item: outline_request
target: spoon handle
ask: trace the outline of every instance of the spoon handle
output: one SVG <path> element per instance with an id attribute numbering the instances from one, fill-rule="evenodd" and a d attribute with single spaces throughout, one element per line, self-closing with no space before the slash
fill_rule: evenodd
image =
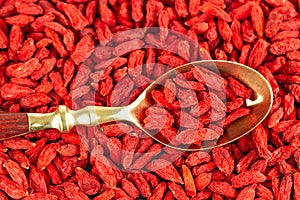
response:
<path id="1" fill-rule="evenodd" d="M 17 136 L 21 135 L 29 131 L 28 122 L 28 117 L 26 113 L 10 113 L 0 112 L 0 140 L 1 140 Z"/>
<path id="2" fill-rule="evenodd" d="M 51 113 L 10 113 L 0 112 L 0 140 L 2 140 L 22 135 L 28 132 L 32 132 L 51 128 L 55 128 L 61 131 L 68 131 L 72 129 L 75 125 L 96 125 L 113 121 L 123 120 L 130 121 L 130 116 L 128 112 L 128 107 L 110 107 L 92 106 L 88 106 L 79 110 L 72 110 L 62 105 L 57 108 L 57 110 Z"/>
<path id="3" fill-rule="evenodd" d="M 61 131 L 68 131 L 72 129 L 76 125 L 96 125 L 113 121 L 124 120 L 130 120 L 127 114 L 127 107 L 110 107 L 92 106 L 88 106 L 83 108 L 79 110 L 72 110 L 61 104 L 55 112 L 43 114 L 33 113 L 28 113 L 29 121 L 29 132 L 50 128 L 55 128 Z"/>

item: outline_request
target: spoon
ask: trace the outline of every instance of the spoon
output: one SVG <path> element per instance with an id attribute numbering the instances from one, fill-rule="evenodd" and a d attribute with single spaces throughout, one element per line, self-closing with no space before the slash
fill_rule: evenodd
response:
<path id="1" fill-rule="evenodd" d="M 161 76 L 147 87 L 134 102 L 127 106 L 119 107 L 88 106 L 79 110 L 72 110 L 61 104 L 55 112 L 43 114 L 35 113 L 0 113 L 0 140 L 3 140 L 23 135 L 30 132 L 51 128 L 55 128 L 61 131 L 68 131 L 77 125 L 96 125 L 114 121 L 128 121 L 132 123 L 156 140 L 164 145 L 181 150 L 188 150 L 193 151 L 210 149 L 219 146 L 225 145 L 234 141 L 247 134 L 260 124 L 266 117 L 270 111 L 273 99 L 272 89 L 267 81 L 261 74 L 249 67 L 238 63 L 227 61 L 205 60 L 190 63 L 180 66 L 169 71 Z M 218 143 L 212 146 L 198 147 L 191 146 L 187 148 L 180 148 L 169 144 L 144 129 L 142 121 L 145 110 L 154 104 L 153 100 L 150 92 L 157 88 L 165 82 L 165 80 L 173 76 L 177 73 L 186 72 L 197 66 L 204 67 L 208 69 L 216 69 L 221 73 L 226 74 L 236 79 L 248 87 L 253 90 L 255 100 L 246 99 L 246 106 L 251 108 L 251 113 L 235 121 L 224 129 L 224 134 L 219 138 Z"/>

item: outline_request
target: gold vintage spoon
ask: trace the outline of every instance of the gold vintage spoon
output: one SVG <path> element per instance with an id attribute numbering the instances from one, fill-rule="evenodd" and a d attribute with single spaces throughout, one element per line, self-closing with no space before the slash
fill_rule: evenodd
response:
<path id="1" fill-rule="evenodd" d="M 23 135 L 30 132 L 51 128 L 55 128 L 61 131 L 69 131 L 73 126 L 80 125 L 96 125 L 114 121 L 127 121 L 131 122 L 159 142 L 167 146 L 182 150 L 203 150 L 227 144 L 234 141 L 248 133 L 261 123 L 266 117 L 270 111 L 273 99 L 272 89 L 267 81 L 261 74 L 249 67 L 238 63 L 227 61 L 204 60 L 186 64 L 173 69 L 164 74 L 148 86 L 134 102 L 127 106 L 121 107 L 111 107 L 89 106 L 82 109 L 74 111 L 62 105 L 58 107 L 56 112 L 43 114 L 33 113 L 0 113 L 0 140 L 3 140 Z M 203 148 L 196 147 L 180 148 L 169 144 L 163 141 L 143 128 L 143 123 L 139 120 L 143 118 L 145 110 L 149 107 L 154 104 L 151 96 L 151 92 L 163 83 L 167 79 L 173 76 L 177 73 L 189 71 L 196 66 L 200 66 L 209 69 L 217 69 L 221 73 L 227 74 L 232 77 L 238 80 L 254 91 L 254 100 L 246 99 L 246 105 L 252 108 L 251 114 L 243 117 L 235 121 L 224 129 L 224 133 L 218 141 L 217 145 L 211 146 L 206 146 Z"/>

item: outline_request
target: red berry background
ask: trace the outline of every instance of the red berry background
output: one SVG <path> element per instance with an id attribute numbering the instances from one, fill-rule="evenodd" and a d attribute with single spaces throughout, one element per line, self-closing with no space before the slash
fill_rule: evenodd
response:
<path id="1" fill-rule="evenodd" d="M 57 106 L 63 104 L 73 109 L 77 109 L 89 105 L 109 106 L 126 105 L 133 101 L 147 85 L 169 69 L 191 61 L 212 59 L 221 60 L 228 60 L 245 64 L 261 73 L 270 83 L 274 96 L 274 100 L 270 114 L 265 121 L 249 134 L 230 145 L 216 148 L 209 152 L 184 152 L 165 147 L 148 137 L 135 127 L 125 123 L 114 123 L 91 127 L 78 126 L 67 133 L 62 133 L 55 129 L 35 132 L 0 143 L 0 199 L 71 199 L 93 199 L 97 200 L 112 199 L 137 199 L 164 200 L 177 199 L 182 200 L 217 199 L 300 199 L 300 49 L 299 29 L 300 27 L 299 0 L 159 0 L 68 0 L 64 1 L 28 0 L 0 0 L 0 108 L 6 112 L 28 112 L 43 113 L 55 111 Z M 157 27 L 153 33 L 147 27 Z M 187 39 L 183 40 L 179 35 L 184 35 Z"/>

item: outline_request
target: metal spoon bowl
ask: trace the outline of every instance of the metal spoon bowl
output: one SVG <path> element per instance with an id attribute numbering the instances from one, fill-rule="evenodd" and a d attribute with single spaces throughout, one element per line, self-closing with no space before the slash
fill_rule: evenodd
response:
<path id="1" fill-rule="evenodd" d="M 89 106 L 79 110 L 71 110 L 65 106 L 60 106 L 56 112 L 44 114 L 31 113 L 27 113 L 28 119 L 29 132 L 50 128 L 56 128 L 62 131 L 69 131 L 73 126 L 80 125 L 96 125 L 114 121 L 127 121 L 132 123 L 138 127 L 154 139 L 165 145 L 176 149 L 193 151 L 200 150 L 204 150 L 227 144 L 234 141 L 247 134 L 261 123 L 266 117 L 270 111 L 273 99 L 272 89 L 266 79 L 261 74 L 249 67 L 238 63 L 227 61 L 204 60 L 186 64 L 173 69 L 164 74 L 148 86 L 134 102 L 127 106 L 121 107 L 111 107 Z M 247 106 L 251 107 L 252 113 L 237 120 L 224 129 L 224 133 L 216 145 L 210 146 L 206 146 L 202 148 L 191 146 L 187 148 L 182 148 L 173 146 L 147 131 L 143 128 L 143 124 L 140 120 L 144 118 L 145 114 L 145 110 L 154 104 L 154 102 L 151 96 L 151 91 L 156 89 L 168 79 L 173 77 L 177 73 L 185 72 L 190 70 L 194 67 L 200 66 L 209 69 L 217 69 L 220 73 L 228 75 L 238 80 L 254 91 L 253 100 L 247 99 L 246 102 Z M 13 137 L 24 134 L 25 133 L 15 135 L 9 137 Z"/>

